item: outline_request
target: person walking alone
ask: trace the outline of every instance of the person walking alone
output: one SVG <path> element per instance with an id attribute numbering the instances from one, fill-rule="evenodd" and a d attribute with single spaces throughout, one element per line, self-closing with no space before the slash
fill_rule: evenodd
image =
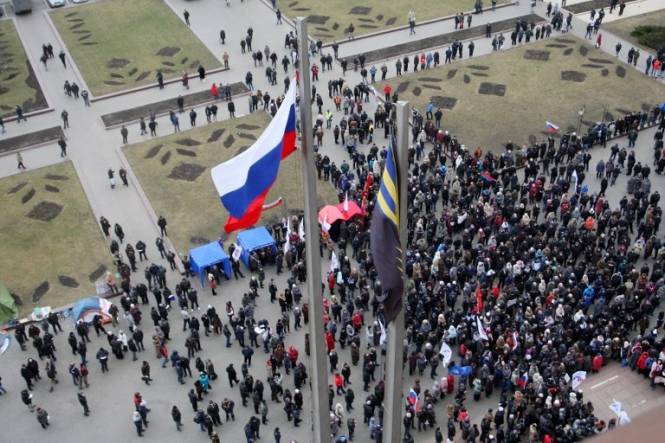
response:
<path id="1" fill-rule="evenodd" d="M 17 152 L 16 157 L 17 162 L 17 166 L 19 170 L 23 170 L 27 169 L 23 162 L 23 158 L 21 153 L 19 152 Z"/>
<path id="2" fill-rule="evenodd" d="M 79 392 L 77 396 L 78 400 L 82 407 L 84 412 L 84 416 L 89 416 L 90 412 L 87 399 L 85 395 L 83 393 Z"/>

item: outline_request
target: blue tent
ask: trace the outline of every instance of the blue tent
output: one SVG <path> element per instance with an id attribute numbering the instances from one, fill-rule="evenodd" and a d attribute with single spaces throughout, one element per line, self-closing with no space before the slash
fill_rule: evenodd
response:
<path id="1" fill-rule="evenodd" d="M 242 247 L 241 259 L 246 266 L 249 267 L 249 259 L 251 252 L 267 247 L 271 247 L 276 254 L 276 242 L 265 227 L 261 226 L 256 228 L 251 229 L 240 232 L 237 236 L 237 242 L 240 247 Z"/>
<path id="2" fill-rule="evenodd" d="M 230 259 L 223 249 L 219 242 L 213 242 L 190 250 L 189 254 L 192 271 L 199 274 L 202 287 L 205 278 L 206 278 L 205 270 L 209 267 L 220 263 L 227 278 L 231 278 L 232 272 Z"/>
<path id="3" fill-rule="evenodd" d="M 84 322 L 91 323 L 95 315 L 101 315 L 102 321 L 106 323 L 111 321 L 111 316 L 109 313 L 109 308 L 111 307 L 112 303 L 106 299 L 94 296 L 77 300 L 72 307 L 72 319 L 75 323 L 82 319 Z"/>

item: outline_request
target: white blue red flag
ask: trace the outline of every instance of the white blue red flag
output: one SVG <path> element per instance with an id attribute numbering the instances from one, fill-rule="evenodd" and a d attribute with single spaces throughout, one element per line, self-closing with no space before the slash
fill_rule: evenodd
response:
<path id="1" fill-rule="evenodd" d="M 547 133 L 555 133 L 559 131 L 559 127 L 551 122 L 547 121 L 546 121 L 545 125 Z"/>
<path id="2" fill-rule="evenodd" d="M 266 129 L 254 144 L 245 151 L 229 160 L 214 167 L 211 172 L 212 179 L 219 195 L 222 204 L 230 214 L 224 228 L 227 233 L 251 227 L 257 223 L 261 215 L 265 199 L 276 179 L 279 171 L 280 162 L 296 150 L 296 113 L 295 109 L 296 87 L 296 81 L 292 83 L 277 113 Z"/>

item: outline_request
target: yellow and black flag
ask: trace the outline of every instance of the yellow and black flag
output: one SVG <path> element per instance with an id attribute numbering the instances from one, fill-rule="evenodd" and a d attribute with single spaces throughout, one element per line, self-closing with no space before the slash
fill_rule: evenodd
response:
<path id="1" fill-rule="evenodd" d="M 393 136 L 388 153 L 373 211 L 370 233 L 370 243 L 372 256 L 382 288 L 382 296 L 380 300 L 383 304 L 386 324 L 395 319 L 402 309 L 403 279 L 403 272 L 402 253 L 399 235 L 399 203 L 400 199 L 399 174 L 394 152 L 396 144 Z"/>

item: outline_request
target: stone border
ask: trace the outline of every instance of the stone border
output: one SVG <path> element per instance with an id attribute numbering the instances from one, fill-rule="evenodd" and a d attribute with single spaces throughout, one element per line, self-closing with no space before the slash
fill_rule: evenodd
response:
<path id="1" fill-rule="evenodd" d="M 359 35 L 352 40 L 355 41 L 382 35 L 398 31 L 409 29 L 409 25 L 404 25 L 398 27 L 390 28 Z M 450 15 L 426 20 L 416 23 L 416 27 L 445 21 L 454 19 L 455 15 Z M 519 0 L 514 0 L 507 3 L 495 6 L 495 10 L 519 4 Z M 286 23 L 295 28 L 295 22 L 282 13 L 282 20 L 288 22 Z M 267 0 L 259 0 L 264 4 L 274 13 L 271 3 Z M 344 37 L 344 40 L 336 41 L 340 46 L 350 41 Z M 333 43 L 329 42 L 322 45 L 323 48 L 331 47 Z M 474 10 L 470 11 L 464 11 L 465 15 L 472 14 L 476 15 Z M 488 9 L 484 9 L 483 12 L 491 11 L 491 7 Z M 316 41 L 315 39 L 308 36 L 309 40 Z M 632 2 L 636 0 L 628 0 Z"/>
<path id="2" fill-rule="evenodd" d="M 103 119 L 104 115 L 108 115 L 110 114 L 99 115 L 99 117 L 106 130 L 110 130 L 119 128 L 124 125 L 129 125 L 134 124 L 139 122 L 139 119 L 129 120 L 121 123 L 106 125 Z M 193 108 L 202 106 L 207 105 L 213 103 L 228 103 L 224 100 L 219 99 L 215 100 L 211 97 L 210 99 L 193 105 L 185 106 L 188 108 Z M 245 97 L 251 95 L 252 91 L 247 91 L 239 94 L 232 95 L 232 99 L 240 97 Z M 157 118 L 169 115 L 169 111 L 168 111 L 154 113 Z M 175 96 L 172 100 L 176 100 Z M 117 111 L 122 113 L 124 111 Z"/>
<path id="3" fill-rule="evenodd" d="M 404 25 L 399 27 L 382 30 L 366 34 L 359 35 L 358 37 L 354 37 L 353 41 L 355 41 L 378 36 L 409 29 L 409 25 Z M 455 15 L 446 16 L 427 20 L 421 22 L 417 22 L 416 27 L 431 24 L 442 22 L 455 19 Z M 508 3 L 497 5 L 494 10 L 512 6 L 519 4 L 519 0 L 515 0 Z M 470 14 L 477 15 L 474 11 L 464 11 L 465 16 Z M 350 41 L 346 38 L 344 41 L 337 43 L 341 45 Z M 327 43 L 322 46 L 324 47 L 328 47 L 332 46 L 332 43 Z M 491 12 L 491 6 L 489 10 Z"/>
<path id="4" fill-rule="evenodd" d="M 64 136 L 64 133 L 60 125 L 55 126 L 36 131 L 18 135 L 0 140 L 0 157 L 10 155 L 23 149 L 37 147 L 49 144 Z M 35 136 L 41 135 L 42 133 L 50 136 L 34 143 L 30 142 L 28 139 Z M 5 150 L 2 145 L 8 145 Z M 50 132 L 54 132 L 51 137 Z"/>
<path id="5" fill-rule="evenodd" d="M 353 64 L 353 58 L 361 54 L 366 55 L 366 64 L 375 63 L 379 61 L 388 60 L 392 59 L 398 55 L 408 54 L 447 45 L 451 43 L 455 40 L 465 41 L 474 40 L 481 38 L 485 38 L 485 30 L 483 25 L 456 31 L 425 38 L 369 51 L 353 54 L 337 59 L 337 63 L 346 60 L 349 64 Z M 537 14 L 528 14 L 499 21 L 492 24 L 492 26 L 510 23 L 511 26 L 492 30 L 492 34 L 503 32 L 513 29 L 516 22 L 523 20 L 532 21 L 537 24 L 543 23 L 547 23 L 547 20 Z M 392 55 L 385 56 L 380 55 L 376 58 L 371 57 L 374 53 L 379 54 L 389 48 L 397 48 Z M 420 42 L 424 45 L 412 50 L 407 46 Z M 459 38 L 460 34 L 467 34 L 469 33 L 474 34 L 463 38 Z"/>
<path id="6" fill-rule="evenodd" d="M 126 95 L 158 87 L 158 83 L 156 82 L 149 84 L 106 94 L 101 96 L 93 97 L 90 100 L 92 103 Z M 227 68 L 219 67 L 221 68 L 216 68 L 206 71 L 206 76 L 231 70 Z M 164 86 L 181 82 L 181 78 L 175 78 L 164 81 Z M 198 74 L 188 74 L 188 79 L 194 79 L 198 78 Z"/>
<path id="7" fill-rule="evenodd" d="M 49 113 L 54 111 L 55 109 L 51 107 L 47 107 L 49 108 L 44 108 L 39 110 L 30 112 L 28 113 L 24 113 L 25 118 L 26 117 L 33 117 Z M 3 119 L 5 123 L 12 122 L 16 121 L 17 119 L 14 112 L 14 115 L 7 117 Z"/>
<path id="8" fill-rule="evenodd" d="M 609 0 L 589 0 L 587 1 L 581 2 L 565 6 L 560 8 L 561 9 L 569 11 L 576 15 L 588 12 L 594 9 L 605 8 L 605 7 L 609 8 Z M 642 0 L 625 0 L 626 5 L 627 4 L 635 2 Z M 618 3 L 616 8 L 618 10 Z"/>

